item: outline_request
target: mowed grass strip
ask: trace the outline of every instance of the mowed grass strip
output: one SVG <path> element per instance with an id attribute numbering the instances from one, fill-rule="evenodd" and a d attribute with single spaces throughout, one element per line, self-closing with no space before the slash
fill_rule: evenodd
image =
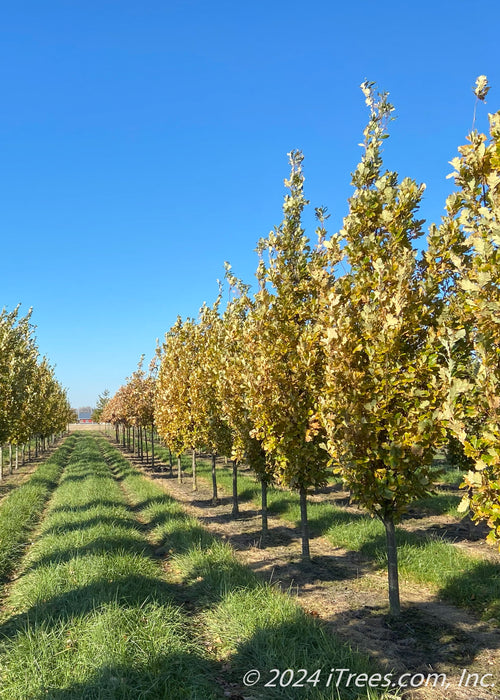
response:
<path id="1" fill-rule="evenodd" d="M 27 557 L 24 576 L 13 586 L 0 631 L 1 697 L 11 700 L 48 698 L 61 699 L 114 699 L 171 698 L 208 700 L 221 696 L 213 680 L 214 663 L 202 656 L 207 652 L 193 638 L 189 618 L 173 601 L 173 588 L 164 581 L 159 564 L 149 556 L 149 546 L 142 527 L 131 510 L 122 491 L 104 461 L 92 436 L 77 436 L 75 450 L 51 502 L 38 539 Z"/>
<path id="2" fill-rule="evenodd" d="M 396 532 L 399 549 L 399 568 L 401 578 L 430 586 L 442 599 L 479 614 L 483 620 L 495 621 L 500 625 L 500 565 L 464 553 L 451 543 L 438 536 L 412 533 L 399 527 Z M 362 512 L 354 513 L 325 502 L 310 502 L 307 507 L 311 534 L 326 536 L 333 546 L 359 552 L 372 560 L 377 568 L 387 567 L 385 530 L 382 523 Z M 300 506 L 298 494 L 270 487 L 268 491 L 268 511 L 300 528 Z M 260 486 L 252 475 L 240 474 L 239 479 L 240 499 L 252 500 L 256 508 L 260 508 Z M 442 510 L 455 511 L 459 498 L 452 495 L 441 494 L 422 501 L 422 506 L 431 509 L 433 503 L 439 511 L 438 503 L 443 506 Z M 218 465 L 218 484 L 228 493 L 232 493 L 232 474 L 230 469 Z M 197 469 L 198 476 L 209 482 L 211 466 L 208 461 L 199 459 Z M 191 457 L 185 456 L 185 467 L 188 471 Z"/>
<path id="3" fill-rule="evenodd" d="M 242 694 L 254 698 L 309 698 L 319 699 L 385 698 L 384 692 L 375 688 L 361 687 L 326 688 L 326 679 L 331 668 L 349 668 L 352 673 L 371 675 L 381 671 L 374 664 L 329 633 L 321 622 L 305 613 L 292 597 L 267 584 L 263 584 L 251 570 L 239 563 L 232 548 L 209 534 L 196 519 L 191 517 L 153 481 L 145 478 L 109 443 L 100 438 L 99 444 L 108 463 L 143 519 L 149 526 L 154 545 L 168 557 L 167 577 L 170 583 L 178 587 L 178 596 L 193 609 L 193 619 L 198 623 L 200 636 L 214 659 L 225 662 L 223 676 L 227 682 L 241 685 L 243 674 L 252 669 L 259 669 L 263 681 Z M 295 687 L 264 687 L 265 682 L 271 680 L 269 672 L 271 668 L 293 669 L 296 674 L 301 669 L 322 669 L 324 678 L 318 677 L 318 682 Z"/>
<path id="4" fill-rule="evenodd" d="M 31 477 L 10 493 L 0 504 L 0 581 L 4 581 L 19 562 L 25 550 L 28 538 L 38 522 L 51 493 L 56 486 L 74 447 L 75 441 L 74 437 L 69 437 L 64 442 L 47 460 L 41 463 Z"/>

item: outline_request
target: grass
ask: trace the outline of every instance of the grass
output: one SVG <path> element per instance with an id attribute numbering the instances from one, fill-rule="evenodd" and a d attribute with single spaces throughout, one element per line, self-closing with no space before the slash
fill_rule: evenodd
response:
<path id="1" fill-rule="evenodd" d="M 278 681 L 275 686 L 265 687 L 265 698 L 288 698 L 303 697 L 328 698 L 351 698 L 352 689 L 344 687 L 338 690 L 326 690 L 326 683 L 329 671 L 335 668 L 348 668 L 352 673 L 373 675 L 378 669 L 359 662 L 345 645 L 339 645 L 325 629 L 309 616 L 290 598 L 285 596 L 269 586 L 260 585 L 249 591 L 235 590 L 228 593 L 217 606 L 205 612 L 204 617 L 208 638 L 213 641 L 217 655 L 231 665 L 234 672 L 241 677 L 250 669 L 262 669 L 262 683 L 271 683 L 274 675 L 270 669 L 293 669 L 293 681 L 298 682 L 301 677 L 299 669 L 307 669 L 312 676 L 313 669 L 321 669 L 316 687 L 305 684 L 296 688 L 287 685 L 285 692 Z"/>
<path id="2" fill-rule="evenodd" d="M 282 668 L 329 668 L 342 665 L 359 673 L 374 673 L 379 670 L 368 660 L 329 634 L 321 623 L 306 614 L 293 598 L 268 585 L 262 584 L 253 572 L 239 563 L 231 547 L 210 535 L 153 481 L 147 480 L 110 444 L 101 439 L 99 443 L 107 461 L 143 521 L 150 527 L 155 546 L 168 555 L 168 580 L 178 586 L 178 594 L 183 601 L 194 609 L 201 637 L 216 659 L 225 663 L 227 681 L 240 685 L 244 673 L 252 668 L 261 669 L 263 674 L 278 665 Z M 339 698 L 337 690 L 327 690 L 312 686 L 302 688 L 287 688 L 287 698 Z M 342 698 L 385 697 L 380 692 L 353 688 L 342 688 Z M 276 690 L 254 686 L 251 693 L 254 698 L 284 697 L 282 689 Z"/>
<path id="3" fill-rule="evenodd" d="M 435 494 L 429 496 L 415 501 L 412 505 L 412 510 L 416 508 L 425 515 L 448 515 L 459 520 L 463 516 L 457 511 L 461 500 L 461 495 L 437 489 Z"/>
<path id="4" fill-rule="evenodd" d="M 500 567 L 496 564 L 462 552 L 450 542 L 436 536 L 413 533 L 397 527 L 400 578 L 429 586 L 444 600 L 479 614 L 483 620 L 496 620 L 500 625 Z M 311 534 L 324 536 L 335 546 L 358 552 L 375 561 L 380 568 L 386 568 L 385 530 L 382 523 L 362 512 L 354 513 L 325 502 L 310 502 L 307 507 Z M 300 507 L 298 494 L 270 487 L 268 491 L 268 512 L 292 523 L 298 528 L 300 524 Z M 416 502 L 415 507 L 425 514 L 436 515 L 445 513 L 460 518 L 456 509 L 461 497 L 443 490 L 434 495 Z M 244 473 L 239 475 L 240 500 L 252 500 L 256 507 L 260 508 L 260 487 L 253 475 Z M 218 464 L 217 480 L 220 486 L 228 493 L 232 492 L 232 471 Z M 198 460 L 197 472 L 202 479 L 210 480 L 210 464 L 205 460 Z M 188 470 L 191 457 L 185 456 L 185 463 Z"/>
<path id="5" fill-rule="evenodd" d="M 267 673 L 268 663 L 297 663 L 312 668 L 344 665 L 360 673 L 377 671 L 374 665 L 326 632 L 324 625 L 306 615 L 291 597 L 261 583 L 251 571 L 240 564 L 229 546 L 212 537 L 155 483 L 141 475 L 104 438 L 76 434 L 72 439 L 74 449 L 48 507 L 37 538 L 24 560 L 22 577 L 14 583 L 5 604 L 0 627 L 0 666 L 2 670 L 0 697 L 11 700 L 144 699 L 213 700 L 224 696 L 224 690 L 240 687 L 246 664 L 251 662 Z M 287 690 L 287 697 L 338 698 L 338 689 L 324 691 L 311 685 L 307 689 Z M 342 690 L 342 698 L 382 698 L 382 692 L 353 688 Z M 277 697 L 265 689 L 253 687 L 253 698 Z M 223 652 L 218 645 L 226 631 L 232 648 Z M 239 612 L 230 629 L 231 610 L 239 606 Z M 233 666 L 220 667 L 229 654 Z M 235 628 L 242 627 L 239 640 Z"/>
<path id="6" fill-rule="evenodd" d="M 41 463 L 37 469 L 28 480 L 24 482 L 3 499 L 0 508 L 0 580 L 4 580 L 19 561 L 25 549 L 27 538 L 38 522 L 48 499 L 52 491 L 57 484 L 63 469 L 71 454 L 75 442 L 74 438 L 68 438 L 45 462 Z"/>
<path id="7" fill-rule="evenodd" d="M 150 556 L 149 544 L 140 523 L 131 510 L 121 489 L 104 462 L 92 437 L 77 436 L 75 450 L 51 503 L 38 540 L 33 546 L 26 562 L 24 575 L 13 588 L 6 607 L 8 613 L 1 630 L 2 697 L 12 699 L 69 698 L 198 698 L 202 700 L 220 697 L 213 679 L 212 664 L 193 635 L 187 616 L 175 602 L 175 590 L 164 581 L 161 568 Z"/>

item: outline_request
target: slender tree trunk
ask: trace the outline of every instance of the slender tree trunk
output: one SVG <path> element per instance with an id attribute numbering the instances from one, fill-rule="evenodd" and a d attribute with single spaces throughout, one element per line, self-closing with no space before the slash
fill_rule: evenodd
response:
<path id="1" fill-rule="evenodd" d="M 117 445 L 119 442 L 119 429 L 118 424 L 115 424 L 115 434 Z"/>
<path id="2" fill-rule="evenodd" d="M 135 454 L 136 436 L 136 430 L 134 425 L 132 428 L 132 453 Z"/>
<path id="3" fill-rule="evenodd" d="M 388 575 L 389 598 L 390 614 L 394 616 L 399 616 L 401 612 L 399 593 L 398 568 L 397 549 L 394 522 L 392 518 L 387 518 L 383 521 L 385 525 L 387 549 Z"/>
<path id="4" fill-rule="evenodd" d="M 268 535 L 268 518 L 267 499 L 267 495 L 268 485 L 266 479 L 262 477 L 261 482 L 261 527 L 262 531 L 261 538 L 261 544 L 264 545 Z"/>
<path id="5" fill-rule="evenodd" d="M 13 444 L 9 443 L 9 473 L 12 474 L 13 472 L 12 453 L 12 445 Z"/>
<path id="6" fill-rule="evenodd" d="M 236 460 L 232 460 L 232 490 L 233 500 L 232 513 L 233 517 L 237 517 L 239 514 L 238 491 L 238 466 Z"/>
<path id="7" fill-rule="evenodd" d="M 196 469 L 197 465 L 196 460 L 196 452 L 195 448 L 192 448 L 192 489 L 193 491 L 197 491 L 197 473 Z"/>
<path id="8" fill-rule="evenodd" d="M 181 457 L 179 454 L 177 457 L 177 464 L 178 478 L 178 482 L 181 483 L 182 483 L 182 470 Z"/>
<path id="9" fill-rule="evenodd" d="M 22 447 L 22 466 L 26 465 L 25 464 L 25 454 L 26 444 L 23 444 Z"/>
<path id="10" fill-rule="evenodd" d="M 18 444 L 16 444 L 15 453 L 15 470 L 18 470 L 19 466 L 19 448 Z"/>
<path id="11" fill-rule="evenodd" d="M 31 461 L 31 438 L 28 442 L 28 461 Z"/>
<path id="12" fill-rule="evenodd" d="M 170 474 L 173 478 L 173 460 L 172 453 L 170 447 L 168 448 L 169 452 L 169 460 Z"/>
<path id="13" fill-rule="evenodd" d="M 212 453 L 212 468 L 211 472 L 212 478 L 212 485 L 213 489 L 212 502 L 215 507 L 218 503 L 217 483 L 216 466 L 216 453 Z"/>
<path id="14" fill-rule="evenodd" d="M 144 438 L 146 455 L 146 464 L 149 464 L 149 458 L 148 443 L 148 439 L 147 430 L 145 426 L 143 429 L 144 434 Z"/>
<path id="15" fill-rule="evenodd" d="M 3 448 L 0 444 L 0 482 L 3 478 Z"/>
<path id="16" fill-rule="evenodd" d="M 38 437 L 35 437 L 35 459 L 38 458 L 38 447 L 39 443 L 38 441 Z"/>
<path id="17" fill-rule="evenodd" d="M 151 451 L 152 467 L 154 470 L 155 464 L 155 451 L 154 430 L 154 425 L 152 425 L 151 428 Z"/>
<path id="18" fill-rule="evenodd" d="M 307 512 L 307 490 L 303 486 L 300 490 L 300 501 L 301 523 L 302 551 L 302 557 L 305 561 L 310 559 L 309 538 L 309 532 Z"/>

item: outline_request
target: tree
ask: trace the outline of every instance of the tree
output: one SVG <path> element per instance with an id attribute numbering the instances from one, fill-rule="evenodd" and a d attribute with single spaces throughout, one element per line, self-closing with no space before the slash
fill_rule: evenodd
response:
<path id="1" fill-rule="evenodd" d="M 322 446 L 323 440 L 322 430 L 316 420 L 317 398 L 320 392 L 323 374 L 323 357 L 318 339 L 318 329 L 314 322 L 318 312 L 319 296 L 326 261 L 323 243 L 324 227 L 319 228 L 319 247 L 311 250 L 301 222 L 302 213 L 307 203 L 303 191 L 302 153 L 294 151 L 289 154 L 291 173 L 285 184 L 289 189 L 283 203 L 284 221 L 265 238 L 259 241 L 260 262 L 257 272 L 259 288 L 245 325 L 245 340 L 249 361 L 244 377 L 248 397 L 249 415 L 254 427 L 251 434 L 258 439 L 273 464 L 275 476 L 280 483 L 299 491 L 301 504 L 302 556 L 309 559 L 309 540 L 307 520 L 307 489 L 325 485 L 327 478 L 327 455 Z M 318 210 L 322 225 L 325 217 L 323 212 Z"/>
<path id="2" fill-rule="evenodd" d="M 0 445 L 21 437 L 21 433 L 25 432 L 26 425 L 25 421 L 28 396 L 33 386 L 37 386 L 34 377 L 37 366 L 38 351 L 35 342 L 34 329 L 31 323 L 31 309 L 24 318 L 19 318 L 19 306 L 11 312 L 2 311 L 0 315 Z"/>
<path id="3" fill-rule="evenodd" d="M 469 143 L 459 148 L 459 156 L 453 159 L 454 177 L 458 190 L 447 202 L 448 216 L 463 230 L 470 248 L 470 256 L 464 255 L 455 260 L 460 279 L 456 307 L 461 326 L 448 331 L 448 347 L 453 347 L 465 337 L 470 343 L 477 368 L 475 373 L 464 376 L 460 362 L 454 361 L 452 371 L 448 374 L 449 388 L 447 415 L 451 429 L 464 447 L 466 456 L 473 460 L 474 466 L 463 479 L 467 492 L 462 502 L 463 511 L 470 505 L 475 520 L 486 520 L 490 528 L 489 541 L 500 543 L 500 203 L 500 112 L 489 115 L 489 137 L 474 130 L 468 136 Z M 485 76 L 478 77 L 474 91 L 478 100 L 483 102 L 489 87 Z"/>
<path id="4" fill-rule="evenodd" d="M 44 440 L 65 429 L 69 412 L 69 406 L 65 391 L 54 377 L 53 369 L 44 357 L 40 363 L 34 333 L 34 327 L 31 323 L 31 309 L 24 318 L 19 318 L 19 306 L 11 312 L 3 310 L 0 314 L 0 479 L 2 475 L 2 445 L 9 442 L 9 454 L 12 455 L 12 446 L 15 445 L 16 463 L 17 468 L 19 447 L 24 451 L 24 446 L 34 435 Z M 12 471 L 12 458 L 9 465 Z M 36 444 L 38 450 L 38 438 Z"/>
<path id="5" fill-rule="evenodd" d="M 198 354 L 196 365 L 196 370 L 192 373 L 190 390 L 192 406 L 196 409 L 194 424 L 198 442 L 206 446 L 212 455 L 212 486 L 213 490 L 212 499 L 214 505 L 218 502 L 216 468 L 216 458 L 218 454 L 229 455 L 231 451 L 231 430 L 223 414 L 218 390 L 221 367 L 221 361 L 224 353 L 222 323 L 219 313 L 221 294 L 219 289 L 219 294 L 213 306 L 209 308 L 205 303 L 200 310 L 196 347 Z"/>
<path id="6" fill-rule="evenodd" d="M 248 294 L 249 286 L 244 284 L 232 274 L 230 265 L 226 263 L 226 278 L 234 295 L 224 311 L 221 329 L 222 335 L 220 344 L 219 363 L 217 374 L 217 388 L 222 413 L 231 432 L 231 457 L 233 461 L 233 516 L 238 514 L 237 472 L 239 464 L 246 460 L 259 479 L 261 486 L 261 502 L 262 542 L 266 537 L 268 529 L 267 512 L 267 487 L 273 479 L 273 472 L 260 441 L 252 435 L 254 428 L 251 418 L 244 382 L 245 373 L 250 363 L 246 341 L 245 325 L 252 306 L 252 301 Z"/>
<path id="7" fill-rule="evenodd" d="M 422 235 L 422 222 L 415 217 L 424 188 L 407 177 L 398 185 L 397 172 L 382 172 L 382 142 L 387 136 L 387 125 L 393 111 L 386 94 L 377 95 L 373 83 L 363 83 L 362 89 L 370 110 L 370 119 L 364 133 L 364 154 L 351 180 L 355 189 L 342 230 L 329 244 L 336 262 L 339 248 L 345 256 L 350 270 L 325 289 L 322 313 L 326 359 L 325 385 L 320 398 L 320 417 L 327 435 L 327 445 L 333 464 L 351 491 L 352 497 L 383 522 L 386 531 L 390 610 L 396 616 L 400 611 L 395 526 L 410 502 L 428 492 L 435 474 L 432 465 L 435 447 L 444 441 L 445 431 L 438 417 L 442 395 L 438 385 L 437 344 L 434 317 L 438 284 L 428 282 L 423 275 L 427 267 L 417 263 L 413 242 Z"/>
<path id="8" fill-rule="evenodd" d="M 191 350 L 193 347 L 192 340 L 194 333 L 194 323 L 190 318 L 183 322 L 179 316 L 174 325 L 166 334 L 164 344 L 158 349 L 159 365 L 155 398 L 155 420 L 159 435 L 169 447 L 177 455 L 178 471 L 178 480 L 182 481 L 181 454 L 192 445 L 192 429 L 194 418 L 191 412 L 192 404 L 189 393 L 191 374 L 195 367 Z M 196 488 L 195 472 L 193 478 L 193 488 Z"/>
<path id="9" fill-rule="evenodd" d="M 99 395 L 96 402 L 96 406 L 92 414 L 92 421 L 96 423 L 100 423 L 104 409 L 110 399 L 110 393 L 108 389 L 105 389 L 102 394 Z"/>

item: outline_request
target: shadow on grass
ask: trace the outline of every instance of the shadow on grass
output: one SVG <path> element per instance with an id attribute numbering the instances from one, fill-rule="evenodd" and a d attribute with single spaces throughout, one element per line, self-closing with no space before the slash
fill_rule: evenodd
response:
<path id="1" fill-rule="evenodd" d="M 137 531 L 137 521 L 125 517 L 107 516 L 102 515 L 80 520 L 76 522 L 57 525 L 52 526 L 43 530 L 43 536 L 52 535 L 60 535 L 81 530 L 87 530 L 102 525 L 107 524 L 113 526 L 118 526 L 121 528 L 128 528 Z"/>
<path id="2" fill-rule="evenodd" d="M 407 517 L 425 517 L 428 515 L 437 515 L 446 514 L 455 510 L 458 506 L 461 500 L 461 496 L 454 493 L 440 493 L 415 501 L 411 505 Z"/>
<path id="3" fill-rule="evenodd" d="M 331 700 L 335 698 L 345 700 L 365 699 L 369 697 L 373 700 L 383 696 L 383 692 L 358 688 L 352 683 L 347 687 L 326 686 L 330 671 L 343 668 L 354 674 L 365 673 L 369 676 L 382 670 L 366 657 L 354 652 L 329 632 L 327 626 L 311 616 L 307 615 L 286 596 L 262 588 L 255 591 L 256 596 L 246 596 L 246 610 L 241 610 L 244 604 L 243 597 L 237 593 L 230 596 L 207 615 L 211 633 L 220 640 L 223 654 L 230 658 L 229 678 L 237 688 L 248 669 L 256 669 L 260 674 L 260 678 L 252 688 L 251 697 L 292 700 L 306 698 L 310 700 Z M 320 669 L 311 681 L 306 680 L 316 669 Z M 271 669 L 280 669 L 279 673 L 272 672 Z"/>
<path id="4" fill-rule="evenodd" d="M 51 509 L 51 513 L 81 513 L 103 507 L 115 508 L 122 505 L 115 500 L 100 498 L 93 499 L 83 504 L 73 506 L 69 505 L 65 505 L 57 506 Z"/>
<path id="5" fill-rule="evenodd" d="M 84 474 L 80 475 L 76 474 L 68 475 L 63 475 L 63 478 L 61 480 L 61 484 L 65 484 L 71 482 L 83 482 L 88 481 L 89 477 L 88 471 Z M 104 481 L 109 481 L 109 475 L 106 473 L 92 473 L 92 480 L 95 481 L 101 480 Z"/>
<path id="6" fill-rule="evenodd" d="M 261 498 L 260 497 L 261 490 L 258 486 L 255 487 L 247 486 L 238 494 L 238 500 L 242 502 L 251 501 L 249 500 Z"/>
<path id="7" fill-rule="evenodd" d="M 86 681 L 72 684 L 64 689 L 47 688 L 32 696 L 30 700 L 80 700 L 84 699 L 107 700 L 136 700 L 140 698 L 144 700 L 192 700 L 198 698 L 202 700 L 215 700 L 222 697 L 222 692 L 216 687 L 215 676 L 220 670 L 220 666 L 214 662 L 203 658 L 194 652 L 188 653 L 165 653 L 157 656 L 153 665 L 149 662 L 144 662 L 133 667 L 128 664 L 106 666 Z"/>
<path id="8" fill-rule="evenodd" d="M 500 566 L 492 562 L 486 562 L 477 560 L 469 571 L 457 572 L 449 582 L 440 589 L 438 595 L 458 606 L 469 608 L 486 620 L 494 619 L 500 628 Z"/>
<path id="9" fill-rule="evenodd" d="M 66 621 L 76 617 L 82 617 L 110 603 L 114 603 L 126 607 L 140 606 L 147 601 L 172 604 L 176 596 L 176 588 L 158 579 L 128 573 L 124 576 L 118 576 L 113 582 L 106 578 L 99 579 L 91 583 L 52 597 L 31 607 L 25 612 L 14 615 L 0 626 L 0 635 L 4 638 L 15 637 L 19 631 L 29 627 L 35 629 L 39 626 L 46 630 L 62 621 Z"/>
<path id="10" fill-rule="evenodd" d="M 80 558 L 90 555 L 103 555 L 116 552 L 118 550 L 125 551 L 129 553 L 141 554 L 148 553 L 150 546 L 142 539 L 134 538 L 121 535 L 107 536 L 102 537 L 98 537 L 86 545 L 76 545 L 58 549 L 49 554 L 40 557 L 29 563 L 27 571 L 31 572 L 43 567 L 66 563 L 76 558 Z"/>

